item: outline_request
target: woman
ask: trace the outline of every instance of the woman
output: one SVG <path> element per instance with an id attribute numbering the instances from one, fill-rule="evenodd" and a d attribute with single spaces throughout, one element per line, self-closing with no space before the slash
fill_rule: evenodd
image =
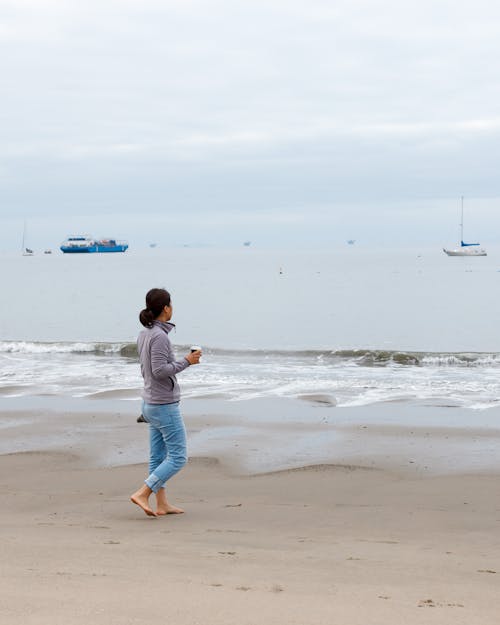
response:
<path id="1" fill-rule="evenodd" d="M 140 332 L 137 343 L 144 385 L 142 414 L 150 426 L 150 452 L 149 475 L 143 486 L 129 497 L 132 502 L 142 508 L 148 516 L 155 516 L 183 513 L 183 510 L 170 504 L 167 499 L 164 484 L 186 464 L 187 459 L 185 426 L 179 409 L 180 393 L 176 375 L 191 365 L 198 364 L 201 356 L 201 350 L 190 353 L 180 360 L 176 360 L 168 335 L 174 326 L 170 321 L 172 314 L 172 306 L 170 294 L 166 290 L 154 288 L 146 294 L 146 308 L 140 312 L 139 319 L 145 329 Z M 153 492 L 156 497 L 156 512 L 149 506 L 149 497 Z"/>

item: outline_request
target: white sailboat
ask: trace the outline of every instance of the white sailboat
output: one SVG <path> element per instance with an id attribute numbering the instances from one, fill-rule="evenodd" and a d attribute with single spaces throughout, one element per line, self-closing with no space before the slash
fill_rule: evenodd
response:
<path id="1" fill-rule="evenodd" d="M 26 247 L 25 243 L 26 239 L 26 222 L 24 222 L 23 231 L 22 244 L 22 248 L 21 248 L 23 257 L 24 256 L 33 256 L 34 254 L 33 250 L 27 247 Z"/>
<path id="2" fill-rule="evenodd" d="M 461 198 L 461 222 L 460 224 L 461 230 L 460 247 L 453 249 L 449 249 L 443 248 L 443 251 L 449 256 L 460 256 L 464 257 L 487 256 L 487 253 L 485 249 L 480 247 L 480 243 L 465 243 L 463 235 L 464 211 L 463 195 Z"/>

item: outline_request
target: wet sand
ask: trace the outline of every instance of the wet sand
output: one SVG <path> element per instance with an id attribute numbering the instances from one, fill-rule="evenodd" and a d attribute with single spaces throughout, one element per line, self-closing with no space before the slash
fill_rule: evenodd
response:
<path id="1" fill-rule="evenodd" d="M 353 465 L 421 476 L 468 472 L 500 473 L 500 407 L 478 412 L 452 407 L 392 402 L 349 408 L 338 408 L 308 395 L 307 399 L 265 398 L 237 402 L 214 398 L 186 400 L 181 403 L 188 431 L 189 454 L 193 457 L 215 457 L 233 474 L 248 475 L 319 464 Z M 86 466 L 101 467 L 142 463 L 147 459 L 148 437 L 147 424 L 136 424 L 141 402 L 48 397 L 0 398 L 0 454 L 31 451 L 58 451 L 79 456 Z"/>
<path id="2" fill-rule="evenodd" d="M 369 435 L 359 423 L 352 424 L 366 446 L 359 463 L 345 458 L 313 466 L 251 475 L 238 460 L 237 448 L 218 459 L 195 457 L 170 485 L 169 498 L 187 511 L 184 515 L 149 519 L 127 499 L 145 476 L 146 464 L 130 464 L 128 453 L 122 466 L 103 466 L 103 452 L 135 438 L 139 448 L 146 449 L 146 429 L 131 420 L 135 407 L 129 406 L 124 413 L 65 413 L 47 412 L 40 422 L 40 412 L 2 413 L 2 441 L 19 441 L 18 428 L 31 434 L 32 444 L 45 448 L 0 455 L 0 486 L 3 497 L 0 533 L 2 547 L 0 590 L 0 624 L 46 625 L 115 625 L 173 622 L 183 625 L 265 624 L 330 625 L 472 624 L 491 625 L 498 623 L 500 560 L 500 470 L 425 470 L 416 453 L 417 467 L 401 451 L 402 441 L 411 442 L 414 431 L 398 425 L 368 423 Z M 420 433 L 425 448 L 445 446 L 450 429 L 431 430 Z M 396 462 L 386 462 L 377 442 L 389 439 L 401 450 Z M 193 435 L 202 430 L 203 414 L 186 415 Z M 495 440 L 494 431 L 481 429 L 474 433 L 476 440 Z M 468 428 L 460 432 L 463 445 L 474 429 Z M 108 439 L 109 420 L 115 424 L 114 439 Z M 56 423 L 60 424 L 59 438 L 53 438 Z"/>

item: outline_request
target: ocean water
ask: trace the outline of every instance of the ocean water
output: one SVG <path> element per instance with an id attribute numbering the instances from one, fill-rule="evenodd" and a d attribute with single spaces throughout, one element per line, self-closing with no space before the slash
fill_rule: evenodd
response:
<path id="1" fill-rule="evenodd" d="M 356 245 L 330 251 L 260 250 L 252 247 L 231 250 L 199 249 L 147 250 L 108 255 L 4 255 L 0 333 L 0 396 L 56 396 L 134 400 L 140 396 L 141 380 L 134 344 L 140 326 L 137 319 L 147 290 L 155 286 L 166 287 L 172 293 L 177 330 L 171 336 L 180 357 L 193 342 L 204 347 L 202 364 L 183 373 L 180 379 L 185 397 L 223 397 L 233 401 L 262 397 L 313 397 L 341 408 L 393 401 L 484 409 L 500 404 L 500 250 L 490 250 L 487 258 L 449 258 L 439 249 L 365 249 Z"/>

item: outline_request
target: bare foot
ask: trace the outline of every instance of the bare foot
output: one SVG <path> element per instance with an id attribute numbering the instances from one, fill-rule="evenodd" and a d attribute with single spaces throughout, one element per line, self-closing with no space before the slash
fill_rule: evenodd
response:
<path id="1" fill-rule="evenodd" d="M 131 494 L 130 501 L 139 506 L 147 514 L 145 515 L 156 517 L 157 515 L 149 506 L 149 497 L 145 494 L 140 491 L 138 491 L 132 495 Z"/>
<path id="2" fill-rule="evenodd" d="M 165 515 L 170 514 L 183 514 L 184 512 L 185 511 L 181 508 L 169 504 L 165 505 L 158 505 L 157 508 L 156 512 L 157 516 Z"/>
<path id="3" fill-rule="evenodd" d="M 166 495 L 165 489 L 163 488 L 156 493 L 157 508 L 156 513 L 160 516 L 170 514 L 180 514 L 184 513 L 184 509 L 171 505 L 168 501 Z"/>

